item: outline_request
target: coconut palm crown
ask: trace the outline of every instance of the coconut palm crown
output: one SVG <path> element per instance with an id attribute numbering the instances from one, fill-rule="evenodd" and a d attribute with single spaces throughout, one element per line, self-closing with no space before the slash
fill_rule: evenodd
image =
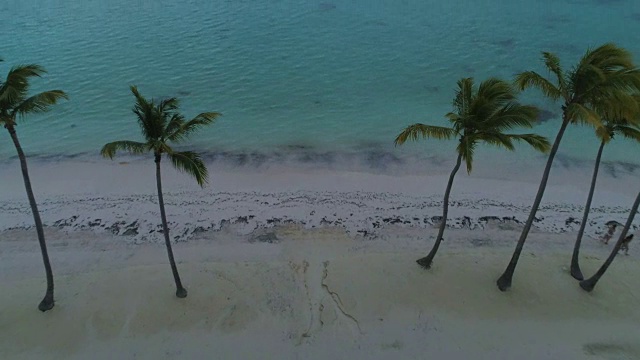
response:
<path id="1" fill-rule="evenodd" d="M 34 95 L 29 95 L 31 79 L 40 77 L 47 72 L 44 68 L 35 64 L 13 66 L 8 73 L 4 81 L 0 80 L 0 123 L 8 132 L 17 151 L 28 200 L 30 205 L 45 269 L 47 287 L 45 295 L 37 307 L 43 312 L 52 309 L 54 305 L 54 279 L 46 244 L 43 226 L 33 191 L 28 170 L 26 157 L 19 140 L 16 128 L 18 124 L 18 119 L 23 119 L 29 114 L 46 112 L 61 99 L 67 99 L 67 94 L 60 90 L 45 91 Z"/>
<path id="2" fill-rule="evenodd" d="M 160 165 L 162 156 L 166 155 L 175 168 L 194 177 L 198 184 L 203 187 L 206 183 L 208 176 L 207 170 L 199 154 L 191 151 L 175 151 L 169 143 L 179 143 L 203 126 L 211 124 L 221 114 L 214 112 L 205 112 L 188 121 L 178 112 L 179 101 L 175 97 L 159 101 L 147 100 L 140 94 L 135 86 L 131 86 L 131 90 L 136 100 L 133 110 L 145 142 L 140 142 L 127 140 L 111 142 L 103 146 L 101 153 L 104 156 L 112 159 L 119 149 L 134 154 L 153 153 L 156 166 L 156 181 L 164 239 L 176 287 L 176 297 L 183 298 L 187 296 L 187 290 L 183 287 L 174 258 L 170 240 L 163 198 Z"/>
<path id="3" fill-rule="evenodd" d="M 550 146 L 546 138 L 535 134 L 511 134 L 507 132 L 517 127 L 531 128 L 537 117 L 538 111 L 536 107 L 519 104 L 516 100 L 516 92 L 509 83 L 495 78 L 491 78 L 483 82 L 475 89 L 473 78 L 463 78 L 456 83 L 458 87 L 453 103 L 454 111 L 445 115 L 452 127 L 428 125 L 418 123 L 407 127 L 395 138 L 395 145 L 402 145 L 408 140 L 417 140 L 421 138 L 449 139 L 458 138 L 456 151 L 458 155 L 456 165 L 451 173 L 445 193 L 443 208 L 443 217 L 437 238 L 433 248 L 427 256 L 418 260 L 418 264 L 425 268 L 429 268 L 440 244 L 445 227 L 448 210 L 448 200 L 454 177 L 464 160 L 468 174 L 472 171 L 474 153 L 478 144 L 483 143 L 511 150 L 515 149 L 514 142 L 524 141 L 537 150 L 545 152 Z"/>
<path id="4" fill-rule="evenodd" d="M 157 162 L 162 155 L 166 155 L 175 168 L 194 177 L 200 186 L 204 186 L 208 179 L 208 172 L 198 153 L 190 151 L 175 151 L 169 143 L 177 144 L 187 139 L 187 137 L 206 125 L 212 124 L 220 114 L 216 112 L 208 112 L 202 113 L 187 121 L 184 116 L 178 113 L 179 100 L 174 97 L 158 101 L 145 99 L 138 91 L 137 87 L 131 86 L 131 91 L 135 97 L 136 101 L 133 111 L 137 118 L 138 123 L 145 142 L 140 142 L 127 140 L 111 142 L 103 146 L 101 153 L 104 157 L 112 159 L 118 150 L 136 154 L 153 153 Z"/>

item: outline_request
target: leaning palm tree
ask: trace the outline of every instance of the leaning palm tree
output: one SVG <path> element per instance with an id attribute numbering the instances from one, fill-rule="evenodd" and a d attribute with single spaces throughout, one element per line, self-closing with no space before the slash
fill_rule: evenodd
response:
<path id="1" fill-rule="evenodd" d="M 508 134 L 504 132 L 518 126 L 530 128 L 537 117 L 538 111 L 536 107 L 519 104 L 516 100 L 516 93 L 510 84 L 498 79 L 492 78 L 485 81 L 476 89 L 472 78 L 463 78 L 457 82 L 458 88 L 453 103 L 454 111 L 445 115 L 453 126 L 445 127 L 421 124 L 410 125 L 401 132 L 395 139 L 395 145 L 402 145 L 408 140 L 417 140 L 421 138 L 450 139 L 455 138 L 459 140 L 456 150 L 457 154 L 456 163 L 450 175 L 445 192 L 443 206 L 443 214 L 436 240 L 432 249 L 427 256 L 416 261 L 423 268 L 429 269 L 442 240 L 447 221 L 449 197 L 454 178 L 460 167 L 462 161 L 465 161 L 467 172 L 471 172 L 474 152 L 479 142 L 514 150 L 514 141 L 524 141 L 539 151 L 547 151 L 549 147 L 547 139 L 541 136 L 533 134 Z"/>
<path id="2" fill-rule="evenodd" d="M 148 100 L 141 95 L 135 86 L 131 86 L 131 90 L 136 100 L 133 110 L 145 141 L 141 142 L 125 140 L 112 142 L 103 146 L 101 153 L 104 157 L 113 158 L 118 150 L 126 151 L 133 154 L 153 153 L 156 169 L 156 179 L 163 233 L 169 260 L 176 287 L 176 296 L 184 299 L 187 295 L 187 291 L 183 286 L 179 276 L 171 245 L 163 198 L 160 165 L 163 154 L 167 156 L 175 168 L 192 176 L 201 187 L 207 183 L 208 173 L 206 168 L 198 153 L 190 151 L 175 151 L 169 143 L 178 143 L 184 140 L 191 134 L 203 126 L 211 124 L 221 114 L 214 112 L 205 112 L 188 121 L 178 111 L 179 102 L 177 98 L 171 98 L 160 101 Z"/>
<path id="3" fill-rule="evenodd" d="M 61 99 L 66 99 L 67 95 L 62 90 L 51 90 L 28 96 L 31 78 L 40 77 L 47 72 L 39 65 L 31 64 L 29 65 L 21 65 L 11 68 L 5 80 L 0 82 L 0 124 L 6 128 L 12 140 L 17 152 L 27 195 L 34 219 L 36 230 L 45 268 L 47 287 L 45 295 L 38 307 L 43 312 L 52 309 L 54 305 L 54 288 L 53 275 L 46 245 L 43 227 L 32 188 L 27 166 L 26 157 L 19 141 L 16 129 L 18 119 L 22 119 L 28 114 L 46 112 Z"/>
<path id="4" fill-rule="evenodd" d="M 584 280 L 579 283 L 582 289 L 586 291 L 591 292 L 594 288 L 599 280 L 604 274 L 613 261 L 619 251 L 624 240 L 629 230 L 640 205 L 640 194 L 639 192 L 634 203 L 632 206 L 631 211 L 620 236 L 613 249 L 609 256 L 604 263 L 596 273 L 591 278 Z"/>
<path id="5" fill-rule="evenodd" d="M 640 72 L 634 68 L 631 54 L 627 51 L 612 44 L 606 44 L 594 49 L 589 49 L 574 68 L 568 72 L 563 71 L 557 56 L 548 52 L 543 52 L 543 58 L 548 71 L 555 76 L 555 81 L 550 80 L 535 72 L 529 71 L 518 74 L 515 81 L 519 89 L 534 87 L 539 88 L 543 94 L 553 100 L 562 100 L 562 122 L 548 157 L 541 181 L 534 202 L 511 259 L 506 269 L 497 281 L 498 288 L 502 291 L 506 291 L 511 285 L 516 266 L 543 196 L 554 159 L 566 129 L 571 124 L 589 124 L 597 128 L 602 126 L 600 116 L 589 106 L 600 98 L 608 96 L 613 92 L 640 88 Z"/>
<path id="6" fill-rule="evenodd" d="M 570 273 L 575 279 L 580 280 L 585 279 L 579 265 L 579 252 L 582 239 L 586 225 L 596 184 L 600 163 L 604 147 L 617 135 L 640 142 L 640 118 L 637 99 L 631 94 L 620 94 L 617 96 L 608 100 L 601 110 L 597 112 L 601 114 L 603 125 L 596 129 L 596 135 L 600 140 L 600 144 L 596 158 L 590 187 L 579 231 L 574 246 L 570 269 Z"/>

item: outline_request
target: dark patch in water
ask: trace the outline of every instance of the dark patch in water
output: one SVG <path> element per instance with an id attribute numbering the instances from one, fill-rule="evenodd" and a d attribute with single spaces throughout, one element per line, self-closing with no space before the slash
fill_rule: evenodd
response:
<path id="1" fill-rule="evenodd" d="M 428 92 L 432 93 L 436 93 L 440 91 L 440 87 L 438 86 L 424 86 L 424 87 Z"/>
<path id="2" fill-rule="evenodd" d="M 515 48 L 517 44 L 517 41 L 513 38 L 508 38 L 510 39 L 500 40 L 496 41 L 495 44 L 500 46 L 505 49 L 510 50 L 511 50 Z"/>
<path id="3" fill-rule="evenodd" d="M 377 26 L 381 27 L 388 26 L 388 23 L 387 23 L 382 20 L 370 20 L 365 22 L 366 25 L 370 25 Z"/>
<path id="4" fill-rule="evenodd" d="M 320 3 L 318 6 L 318 10 L 323 11 L 329 11 L 334 10 L 338 7 L 335 4 L 331 3 Z"/>
<path id="5" fill-rule="evenodd" d="M 595 4 L 596 3 L 600 5 L 616 5 L 625 2 L 625 0 L 595 0 Z"/>
<path id="6" fill-rule="evenodd" d="M 640 13 L 634 13 L 630 15 L 630 17 L 632 20 L 640 22 Z"/>

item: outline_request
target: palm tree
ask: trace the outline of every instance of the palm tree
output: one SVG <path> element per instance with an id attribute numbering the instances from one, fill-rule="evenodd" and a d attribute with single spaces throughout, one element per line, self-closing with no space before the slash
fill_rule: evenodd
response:
<path id="1" fill-rule="evenodd" d="M 569 124 L 589 124 L 597 128 L 602 126 L 599 115 L 589 106 L 600 98 L 608 96 L 615 91 L 626 91 L 632 88 L 640 88 L 640 73 L 634 67 L 631 54 L 627 51 L 612 44 L 606 44 L 594 49 L 589 49 L 574 68 L 569 73 L 562 70 L 557 56 L 548 52 L 543 52 L 543 58 L 548 71 L 556 77 L 555 82 L 547 79 L 535 72 L 529 71 L 518 74 L 515 81 L 519 89 L 523 90 L 530 87 L 537 87 L 548 97 L 554 100 L 562 99 L 562 122 L 550 152 L 534 202 L 511 259 L 506 269 L 497 281 L 498 288 L 502 291 L 506 291 L 511 285 L 514 272 L 520 255 L 543 196 L 554 159 L 564 134 Z"/>
<path id="2" fill-rule="evenodd" d="M 607 144 L 618 134 L 626 138 L 640 142 L 640 118 L 638 114 L 638 101 L 633 95 L 623 96 L 626 94 L 619 94 L 622 96 L 616 96 L 614 100 L 613 104 L 607 104 L 603 110 L 597 111 L 601 114 L 603 125 L 596 129 L 596 135 L 600 140 L 600 145 L 597 154 L 589 192 L 586 203 L 581 224 L 575 243 L 571 262 L 570 273 L 576 280 L 583 280 L 584 278 L 579 265 L 579 252 L 582 239 L 586 225 L 596 184 L 600 162 L 604 147 Z"/>
<path id="3" fill-rule="evenodd" d="M 471 172 L 474 152 L 479 142 L 514 150 L 514 141 L 524 141 L 539 151 L 547 151 L 549 147 L 547 139 L 541 136 L 533 134 L 508 134 L 504 132 L 518 126 L 530 128 L 537 117 L 538 111 L 535 107 L 522 105 L 516 102 L 516 92 L 509 84 L 501 80 L 492 78 L 485 81 L 476 89 L 472 78 L 463 78 L 457 82 L 458 88 L 453 103 L 454 111 L 445 115 L 453 127 L 445 127 L 421 124 L 410 125 L 401 132 L 395 139 L 395 145 L 402 145 L 408 140 L 417 140 L 421 138 L 450 139 L 456 137 L 459 141 L 456 150 L 458 155 L 455 166 L 450 174 L 444 197 L 442 220 L 436 240 L 432 249 L 427 256 L 417 260 L 418 264 L 426 269 L 430 267 L 442 240 L 447 218 L 449 197 L 455 175 L 465 160 L 467 172 Z"/>
<path id="4" fill-rule="evenodd" d="M 28 96 L 30 79 L 34 77 L 40 77 L 47 72 L 39 65 L 31 64 L 15 66 L 11 68 L 4 82 L 0 81 L 0 124 L 6 128 L 12 140 L 17 152 L 21 167 L 23 179 L 28 199 L 34 219 L 36 230 L 45 268 L 47 287 L 45 295 L 38 307 L 43 312 L 52 309 L 54 305 L 54 288 L 53 275 L 46 245 L 43 227 L 30 181 L 25 154 L 19 141 L 16 130 L 17 120 L 31 113 L 39 113 L 48 111 L 51 105 L 55 104 L 61 99 L 67 99 L 67 95 L 62 90 L 51 90 Z"/>
<path id="5" fill-rule="evenodd" d="M 199 154 L 191 151 L 176 152 L 168 143 L 178 143 L 184 140 L 191 134 L 205 125 L 211 124 L 221 114 L 214 112 L 205 112 L 188 121 L 178 111 L 179 103 L 177 98 L 171 98 L 156 102 L 153 98 L 150 102 L 140 94 L 135 86 L 130 86 L 131 91 L 136 98 L 136 102 L 133 111 L 137 118 L 145 142 L 139 142 L 126 140 L 112 142 L 103 146 L 101 153 L 104 157 L 113 158 L 118 150 L 126 151 L 133 154 L 153 153 L 156 167 L 156 179 L 162 226 L 165 243 L 171 268 L 176 286 L 176 296 L 184 299 L 187 295 L 187 291 L 183 286 L 179 276 L 171 245 L 163 198 L 161 178 L 161 169 L 160 164 L 163 153 L 167 156 L 174 167 L 194 177 L 197 183 L 202 187 L 207 183 L 208 172 Z"/>
<path id="6" fill-rule="evenodd" d="M 599 280 L 604 274 L 613 261 L 617 254 L 629 230 L 640 205 L 640 194 L 639 192 L 634 203 L 632 206 L 631 211 L 621 234 L 612 251 L 609 256 L 605 262 L 596 273 L 591 278 L 584 280 L 579 283 L 581 288 L 588 292 L 592 291 Z"/>

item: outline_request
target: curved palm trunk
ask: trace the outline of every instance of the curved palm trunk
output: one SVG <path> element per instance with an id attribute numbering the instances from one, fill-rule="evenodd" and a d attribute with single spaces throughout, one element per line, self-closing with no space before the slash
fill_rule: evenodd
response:
<path id="1" fill-rule="evenodd" d="M 45 295 L 43 299 L 37 308 L 43 312 L 54 308 L 54 286 L 53 275 L 51 266 L 46 245 L 42 221 L 41 220 L 32 188 L 27 168 L 26 157 L 21 147 L 14 127 L 10 125 L 6 127 L 9 133 L 17 151 L 21 167 L 24 183 L 35 224 L 39 243 L 43 259 L 46 275 L 47 287 Z"/>
<path id="2" fill-rule="evenodd" d="M 428 255 L 416 261 L 419 265 L 426 269 L 430 269 L 433 259 L 437 252 L 443 237 L 444 229 L 445 231 L 448 212 L 449 198 L 452 185 L 455 176 L 460 167 L 461 163 L 462 156 L 458 155 L 456 164 L 450 175 L 444 197 L 443 212 L 443 218 L 440 225 L 438 234 L 436 240 L 432 249 Z"/>
<path id="3" fill-rule="evenodd" d="M 156 172 L 157 186 L 159 203 L 161 215 L 164 238 L 170 264 L 176 286 L 176 296 L 179 298 L 185 298 L 187 295 L 187 290 L 183 286 L 181 282 L 175 261 L 169 237 L 169 231 L 167 223 L 162 191 L 161 174 L 160 168 L 161 154 L 155 154 Z"/>
<path id="4" fill-rule="evenodd" d="M 580 287 L 588 292 L 592 291 L 599 280 L 604 274 L 613 261 L 617 254 L 629 230 L 640 205 L 640 193 L 639 193 L 631 209 L 631 211 L 621 234 L 612 251 L 609 256 L 605 262 L 596 273 L 590 279 L 584 280 L 580 282 Z"/>
<path id="5" fill-rule="evenodd" d="M 570 273 L 576 280 L 583 280 L 584 278 L 579 265 L 579 253 L 581 242 L 587 222 L 593 196 L 596 184 L 602 153 L 605 145 L 605 141 L 602 141 L 598 151 L 589 192 L 581 224 L 575 243 L 571 262 Z"/>
<path id="6" fill-rule="evenodd" d="M 528 218 L 526 222 L 511 259 L 505 271 L 497 281 L 497 285 L 500 291 L 505 291 L 511 287 L 512 279 L 518 260 L 531 227 L 545 190 L 553 161 L 556 154 L 565 131 L 569 123 L 564 113 L 563 116 L 563 121 L 555 140 L 549 155 L 538 191 Z"/>

